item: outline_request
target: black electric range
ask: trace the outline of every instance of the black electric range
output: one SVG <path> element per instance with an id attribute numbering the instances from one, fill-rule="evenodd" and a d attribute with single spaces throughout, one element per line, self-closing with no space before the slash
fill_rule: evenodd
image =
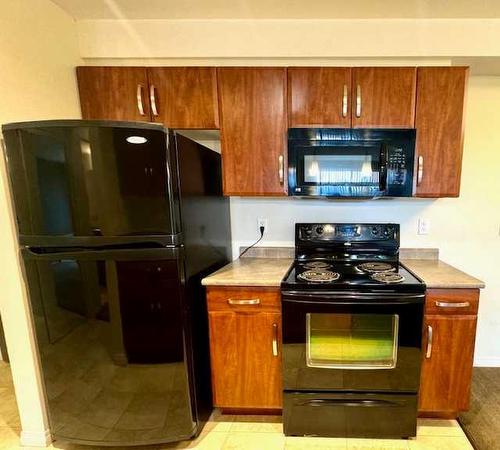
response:
<path id="1" fill-rule="evenodd" d="M 284 396 L 284 431 L 286 435 L 301 435 L 382 438 L 405 438 L 416 435 L 417 403 L 420 375 L 422 327 L 425 298 L 425 284 L 399 262 L 399 224 L 305 224 L 295 224 L 295 262 L 280 285 L 282 296 Z"/>
<path id="2" fill-rule="evenodd" d="M 324 290 L 363 290 L 395 291 L 399 292 L 412 291 L 425 292 L 425 284 L 411 272 L 398 262 L 383 262 L 379 260 L 370 260 L 349 259 L 347 260 L 297 260 L 289 271 L 281 285 L 283 289 Z"/>

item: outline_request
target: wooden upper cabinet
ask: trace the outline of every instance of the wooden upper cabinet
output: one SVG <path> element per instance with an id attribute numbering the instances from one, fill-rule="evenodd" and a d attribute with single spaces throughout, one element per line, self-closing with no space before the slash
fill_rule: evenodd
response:
<path id="1" fill-rule="evenodd" d="M 416 67 L 357 67 L 352 69 L 352 93 L 351 98 L 352 126 L 356 128 L 414 128 L 415 109 Z"/>
<path id="2" fill-rule="evenodd" d="M 217 92 L 216 69 L 212 67 L 153 67 L 147 69 L 149 82 L 149 93 L 151 105 L 151 113 L 153 121 L 163 123 L 166 127 L 181 129 L 219 129 L 219 123 L 217 99 Z"/>
<path id="3" fill-rule="evenodd" d="M 420 197 L 458 197 L 460 190 L 460 186 L 463 146 L 463 133 L 465 96 L 468 73 L 468 67 L 422 67 L 418 69 L 416 116 L 416 126 L 417 132 L 416 147 L 417 171 L 417 180 L 416 195 Z"/>
<path id="4" fill-rule="evenodd" d="M 288 95 L 289 127 L 342 127 L 349 128 L 351 124 L 351 68 L 333 67 L 293 67 L 288 69 Z"/>
<path id="5" fill-rule="evenodd" d="M 130 121 L 151 121 L 148 93 L 148 84 L 146 68 L 136 67 L 100 67 L 85 66 L 77 68 L 77 75 L 81 107 L 83 119 Z"/>
<path id="6" fill-rule="evenodd" d="M 284 195 L 286 191 L 286 151 L 287 145 L 286 136 L 287 130 L 286 95 L 286 68 L 248 67 L 218 69 L 219 112 L 220 111 L 224 193 L 228 195 Z"/>

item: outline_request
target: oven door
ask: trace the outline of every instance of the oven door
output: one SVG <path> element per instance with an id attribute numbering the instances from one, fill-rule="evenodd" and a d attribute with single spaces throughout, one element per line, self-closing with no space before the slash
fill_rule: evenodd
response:
<path id="1" fill-rule="evenodd" d="M 387 147 L 382 141 L 305 141 L 294 141 L 289 148 L 289 191 L 290 195 L 341 197 L 365 197 L 369 198 L 386 195 L 387 183 Z"/>
<path id="2" fill-rule="evenodd" d="M 285 391 L 359 391 L 382 392 L 417 392 L 419 385 L 424 294 L 331 292 L 327 293 L 284 291 L 282 295 L 283 329 L 284 387 Z"/>

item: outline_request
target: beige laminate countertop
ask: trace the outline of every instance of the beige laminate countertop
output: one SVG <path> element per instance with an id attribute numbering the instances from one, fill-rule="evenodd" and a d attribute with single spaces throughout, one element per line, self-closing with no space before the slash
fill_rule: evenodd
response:
<path id="1" fill-rule="evenodd" d="M 460 270 L 438 259 L 402 259 L 401 262 L 411 271 L 425 282 L 427 288 L 485 288 L 485 282 L 471 276 Z"/>
<path id="2" fill-rule="evenodd" d="M 235 260 L 202 280 L 202 284 L 206 286 L 244 286 L 279 287 L 282 280 L 293 262 L 292 258 L 280 258 L 246 257 Z M 437 259 L 401 259 L 402 263 L 425 282 L 428 288 L 485 288 L 485 283 Z"/>
<path id="3" fill-rule="evenodd" d="M 202 280 L 202 284 L 208 286 L 274 286 L 279 287 L 282 280 L 293 262 L 293 259 L 287 258 L 261 258 L 246 257 L 235 260 Z"/>

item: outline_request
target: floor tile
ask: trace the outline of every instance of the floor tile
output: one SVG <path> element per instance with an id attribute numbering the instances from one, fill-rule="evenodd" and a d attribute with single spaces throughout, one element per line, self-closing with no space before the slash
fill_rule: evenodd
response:
<path id="1" fill-rule="evenodd" d="M 283 433 L 282 416 L 260 415 L 239 415 L 241 416 L 236 416 L 230 428 L 231 432 L 260 432 Z"/>
<path id="2" fill-rule="evenodd" d="M 455 437 L 433 436 L 422 436 L 417 438 L 419 439 L 409 441 L 409 449 L 412 450 L 473 450 L 472 446 L 469 442 L 466 437 Z"/>
<path id="3" fill-rule="evenodd" d="M 347 449 L 347 440 L 343 438 L 330 438 L 308 437 L 286 437 L 285 442 L 285 450 L 328 450 Z"/>
<path id="4" fill-rule="evenodd" d="M 19 440 L 20 430 L 18 429 L 7 427 L 0 427 L 0 450 L 12 450 L 20 448 L 19 445 Z"/>
<path id="5" fill-rule="evenodd" d="M 462 429 L 456 420 L 425 419 L 419 419 L 417 427 L 417 436 L 445 436 L 464 437 L 465 435 Z"/>
<path id="6" fill-rule="evenodd" d="M 221 432 L 227 432 L 230 430 L 231 426 L 234 421 L 236 416 L 232 415 L 226 415 L 222 414 L 217 408 L 212 414 L 207 422 L 203 428 L 203 432 L 210 432 L 214 431 Z"/>
<path id="7" fill-rule="evenodd" d="M 253 432 L 250 433 L 240 432 L 231 433 L 228 436 L 222 450 L 283 450 L 285 445 L 285 437 L 280 433 L 275 433 L 265 432 L 261 433 Z"/>
<path id="8" fill-rule="evenodd" d="M 401 439 L 392 439 L 388 440 L 382 439 L 347 439 L 347 449 L 352 450 L 359 450 L 370 449 L 383 450 L 402 449 L 406 450 L 409 448 L 407 440 Z"/>
<path id="9" fill-rule="evenodd" d="M 196 439 L 189 441 L 182 442 L 174 444 L 159 446 L 159 450 L 182 449 L 211 450 L 222 450 L 229 434 L 222 432 L 210 432 L 208 433 L 201 433 Z"/>

